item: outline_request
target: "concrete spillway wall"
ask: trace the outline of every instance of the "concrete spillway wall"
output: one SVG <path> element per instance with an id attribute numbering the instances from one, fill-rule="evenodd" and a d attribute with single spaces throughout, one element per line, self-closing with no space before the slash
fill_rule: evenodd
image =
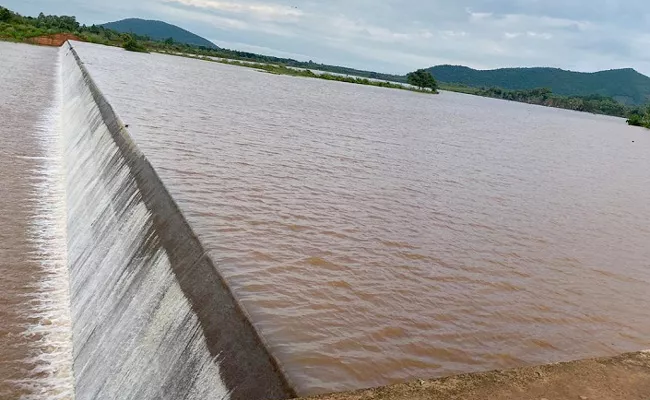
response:
<path id="1" fill-rule="evenodd" d="M 68 252 L 73 340 L 75 393 L 77 399 L 244 399 L 248 400 L 289 398 L 295 394 L 276 361 L 268 352 L 262 340 L 239 305 L 148 160 L 139 150 L 115 112 L 97 87 L 70 43 L 61 49 L 62 77 L 62 126 L 66 179 Z"/>

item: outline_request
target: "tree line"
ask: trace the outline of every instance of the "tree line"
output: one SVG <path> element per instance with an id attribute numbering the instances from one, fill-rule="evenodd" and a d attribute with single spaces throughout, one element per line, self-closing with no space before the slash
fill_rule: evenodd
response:
<path id="1" fill-rule="evenodd" d="M 524 90 L 506 90 L 499 88 L 483 88 L 476 91 L 473 93 L 482 96 L 540 105 L 551 107 L 560 108 L 578 111 L 622 117 L 626 117 L 634 110 L 610 97 L 600 95 L 578 96 L 563 96 L 554 94 L 551 89 L 545 88 L 540 88 Z"/>
<path id="2" fill-rule="evenodd" d="M 74 16 L 63 16 L 47 15 L 40 13 L 37 17 L 23 16 L 8 9 L 0 6 L 0 39 L 16 41 L 23 41 L 30 38 L 55 34 L 62 33 L 72 34 L 77 36 L 81 39 L 89 42 L 117 46 L 122 46 L 129 42 L 135 44 L 149 40 L 148 38 L 135 35 L 121 33 L 107 29 L 101 26 L 87 26 L 79 23 Z"/>

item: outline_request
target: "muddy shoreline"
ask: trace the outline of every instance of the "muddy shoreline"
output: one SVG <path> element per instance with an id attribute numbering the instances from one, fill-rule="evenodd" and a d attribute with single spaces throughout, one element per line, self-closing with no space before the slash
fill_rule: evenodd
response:
<path id="1" fill-rule="evenodd" d="M 379 388 L 311 397 L 308 400 L 469 400 L 489 399 L 494 400 L 517 399 L 542 399 L 611 400 L 615 399 L 636 400 L 647 400 L 650 395 L 650 351 L 624 354 L 616 357 L 591 359 L 515 369 L 510 370 L 458 375 L 432 380 L 421 380 Z"/>

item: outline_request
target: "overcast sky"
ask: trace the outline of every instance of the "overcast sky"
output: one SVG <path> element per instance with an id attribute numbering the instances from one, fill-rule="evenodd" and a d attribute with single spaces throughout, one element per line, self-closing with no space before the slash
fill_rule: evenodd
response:
<path id="1" fill-rule="evenodd" d="M 307 0 L 0 0 L 0 4 L 26 15 L 35 15 L 39 13 L 76 15 L 79 21 L 86 24 L 101 23 L 129 17 L 164 20 L 194 32 L 223 47 L 394 73 L 403 73 L 418 68 L 441 64 L 460 64 L 482 69 L 509 66 L 551 66 L 574 70 L 585 71 L 631 67 L 650 76 L 650 8 L 645 0 Z"/>

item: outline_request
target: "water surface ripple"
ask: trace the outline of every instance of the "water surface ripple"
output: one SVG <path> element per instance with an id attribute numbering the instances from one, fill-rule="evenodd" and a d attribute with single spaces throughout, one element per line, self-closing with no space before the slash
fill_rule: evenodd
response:
<path id="1" fill-rule="evenodd" d="M 116 49 L 78 44 L 80 55 L 157 170 L 204 243 L 302 394 L 367 387 L 416 378 L 604 355 L 650 347 L 650 245 L 650 138 L 645 130 L 627 127 L 623 120 L 449 93 L 434 96 L 333 82 L 271 75 L 248 69 L 170 56 L 133 54 Z"/>

